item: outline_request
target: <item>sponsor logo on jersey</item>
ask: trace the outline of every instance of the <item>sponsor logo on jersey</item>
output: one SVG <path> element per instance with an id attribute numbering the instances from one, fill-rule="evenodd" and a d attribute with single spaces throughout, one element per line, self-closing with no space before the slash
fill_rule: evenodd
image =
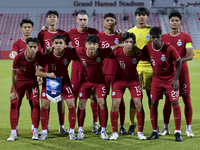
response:
<path id="1" fill-rule="evenodd" d="M 181 39 L 178 39 L 177 46 L 181 46 L 182 44 Z"/>
<path id="2" fill-rule="evenodd" d="M 24 50 L 24 47 L 23 49 L 19 49 L 20 52 Z"/>
<path id="3" fill-rule="evenodd" d="M 137 59 L 135 58 L 134 57 L 132 63 L 135 64 L 137 63 Z"/>
<path id="4" fill-rule="evenodd" d="M 165 55 L 162 55 L 161 60 L 162 61 L 166 61 L 166 59 Z"/>
<path id="5" fill-rule="evenodd" d="M 26 70 L 26 66 L 22 66 L 21 65 L 20 70 L 25 72 Z"/>
<path id="6" fill-rule="evenodd" d="M 102 41 L 103 44 L 108 41 Z"/>
<path id="7" fill-rule="evenodd" d="M 115 38 L 115 39 L 114 43 L 117 44 L 119 44 L 119 42 L 118 38 Z"/>
<path id="8" fill-rule="evenodd" d="M 146 39 L 148 39 L 149 41 L 150 37 L 149 32 L 148 34 L 147 32 Z"/>
<path id="9" fill-rule="evenodd" d="M 57 88 L 59 85 L 59 83 L 55 80 L 52 81 L 52 79 L 49 83 L 49 84 L 52 90 L 53 89 L 57 89 Z"/>
<path id="10" fill-rule="evenodd" d="M 96 61 L 99 62 L 101 61 L 101 58 L 99 57 L 97 57 Z"/>
<path id="11" fill-rule="evenodd" d="M 79 97 L 82 97 L 82 93 L 79 93 Z"/>
<path id="12" fill-rule="evenodd" d="M 63 64 L 66 65 L 68 64 L 67 58 L 66 60 L 65 58 Z"/>

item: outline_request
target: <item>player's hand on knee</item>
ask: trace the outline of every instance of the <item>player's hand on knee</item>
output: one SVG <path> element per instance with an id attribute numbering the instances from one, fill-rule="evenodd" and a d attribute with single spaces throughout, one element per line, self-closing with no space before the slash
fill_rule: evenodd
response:
<path id="1" fill-rule="evenodd" d="M 178 80 L 173 80 L 171 84 L 171 87 L 175 86 L 174 87 L 174 91 L 178 91 L 179 88 L 178 84 Z"/>
<path id="2" fill-rule="evenodd" d="M 41 30 L 42 31 L 46 31 L 48 28 L 48 26 L 43 26 Z"/>
<path id="3" fill-rule="evenodd" d="M 47 77 L 52 78 L 56 78 L 55 74 L 52 72 L 51 73 L 47 73 Z"/>
<path id="4" fill-rule="evenodd" d="M 14 100 L 15 99 L 19 99 L 17 93 L 14 93 L 14 92 L 10 94 L 10 101 Z"/>

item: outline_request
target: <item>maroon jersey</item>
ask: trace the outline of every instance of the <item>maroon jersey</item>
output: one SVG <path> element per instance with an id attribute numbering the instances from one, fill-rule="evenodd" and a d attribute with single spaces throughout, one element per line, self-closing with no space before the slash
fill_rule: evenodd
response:
<path id="1" fill-rule="evenodd" d="M 95 57 L 91 57 L 88 55 L 87 48 L 81 47 L 80 48 L 76 48 L 76 52 L 84 68 L 84 71 L 83 75 L 85 79 L 94 82 L 101 82 L 103 78 L 103 76 L 102 67 L 104 58 L 106 58 L 112 51 L 112 49 L 110 48 L 104 49 L 98 48 L 97 51 L 97 55 Z"/>
<path id="2" fill-rule="evenodd" d="M 180 57 L 180 56 L 175 48 L 171 45 L 163 42 L 161 48 L 158 50 L 157 50 L 153 48 L 153 44 L 148 44 L 142 49 L 148 53 L 151 59 L 151 61 L 152 67 L 154 71 L 153 76 L 154 77 L 160 80 L 165 81 L 171 82 L 174 78 L 175 72 L 175 68 L 174 61 L 176 61 L 181 58 Z"/>
<path id="3" fill-rule="evenodd" d="M 55 35 L 60 34 L 64 36 L 65 37 L 65 41 L 67 45 L 69 42 L 69 37 L 68 33 L 60 29 L 59 28 L 56 32 L 52 32 L 48 30 L 46 31 L 40 31 L 38 35 L 38 38 L 42 47 L 44 54 L 45 52 L 45 50 L 50 47 L 52 46 L 52 39 Z"/>
<path id="4" fill-rule="evenodd" d="M 186 47 L 185 49 L 186 43 L 192 43 L 192 40 L 189 34 L 182 32 L 181 32 L 177 35 L 171 35 L 171 33 L 169 33 L 162 35 L 162 41 L 167 43 L 173 45 L 178 52 L 181 58 L 185 56 L 186 56 Z M 187 62 L 182 62 L 182 65 L 181 70 L 189 72 L 188 71 L 188 69 Z"/>
<path id="5" fill-rule="evenodd" d="M 102 49 L 107 48 L 114 45 L 118 44 L 122 42 L 121 35 L 120 37 L 117 33 L 113 34 L 108 34 L 105 32 L 101 32 L 103 33 L 98 33 L 97 35 L 99 38 L 99 42 L 101 46 Z M 104 60 L 103 70 L 104 74 L 116 74 L 117 66 L 117 64 L 115 60 L 114 59 L 110 59 L 106 58 Z"/>
<path id="6" fill-rule="evenodd" d="M 51 72 L 55 72 L 53 73 L 57 76 L 65 77 L 69 77 L 68 74 L 68 68 L 69 64 L 71 61 L 72 60 L 77 60 L 77 56 L 75 52 L 75 49 L 70 49 L 66 48 L 68 49 L 64 49 L 64 52 L 62 56 L 58 56 L 52 52 L 53 53 L 43 55 L 43 57 L 41 61 L 39 62 L 39 66 L 44 69 L 47 64 L 48 68 L 48 72 L 50 73 Z"/>
<path id="7" fill-rule="evenodd" d="M 18 70 L 17 77 L 17 81 L 19 81 L 23 82 L 27 84 L 33 84 L 37 82 L 37 77 L 35 75 L 35 69 L 42 57 L 42 53 L 38 51 L 37 52 L 35 58 L 33 60 L 29 60 L 26 56 L 27 51 L 25 51 L 19 54 L 14 58 L 13 65 L 13 70 Z"/>
<path id="8" fill-rule="evenodd" d="M 136 67 L 137 67 L 138 62 L 141 60 L 147 60 L 147 56 L 146 56 L 145 52 L 141 52 L 140 56 L 137 55 L 136 52 L 133 52 L 132 55 L 127 55 L 125 52 L 123 47 L 122 47 L 113 51 L 113 53 L 110 57 L 109 55 L 110 58 L 115 58 L 115 59 L 117 63 L 117 68 L 116 77 L 121 78 L 119 79 L 132 80 L 139 80 L 139 78 Z"/>
<path id="9" fill-rule="evenodd" d="M 13 43 L 12 50 L 13 51 L 14 51 L 18 54 L 19 54 L 25 51 L 26 49 L 26 41 L 22 38 L 20 39 L 19 39 Z M 40 43 L 39 45 L 39 47 L 38 51 L 42 52 Z"/>
<path id="10" fill-rule="evenodd" d="M 74 28 L 76 29 L 72 29 L 68 32 L 70 40 L 72 41 L 72 46 L 75 47 L 85 47 L 85 41 L 86 43 L 85 39 L 88 35 L 95 34 L 95 35 L 99 33 L 96 29 L 92 28 L 88 28 L 87 32 L 82 32 L 78 31 L 78 28 Z M 72 65 L 72 69 L 75 70 L 77 70 L 82 71 L 83 69 L 83 67 L 81 63 L 76 61 L 73 61 Z"/>

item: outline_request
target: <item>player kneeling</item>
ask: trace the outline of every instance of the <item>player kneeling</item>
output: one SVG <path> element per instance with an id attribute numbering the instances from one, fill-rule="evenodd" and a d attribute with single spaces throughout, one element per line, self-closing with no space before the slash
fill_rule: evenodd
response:
<path id="1" fill-rule="evenodd" d="M 69 113 L 68 120 L 69 118 L 70 127 L 69 136 L 70 140 L 76 140 L 76 139 L 74 131 L 76 120 L 76 114 L 75 105 L 74 94 L 72 90 L 71 84 L 68 73 L 68 66 L 71 60 L 75 60 L 77 59 L 76 55 L 75 50 L 67 49 L 69 48 L 64 49 L 65 45 L 65 37 L 59 34 L 55 35 L 52 39 L 53 45 L 53 50 L 54 51 L 49 54 L 45 54 L 41 61 L 37 70 L 36 71 L 36 75 L 42 77 L 47 77 L 51 78 L 62 77 L 61 92 L 62 99 L 63 101 L 64 99 L 68 106 Z M 41 93 L 41 99 L 42 103 L 40 116 L 41 120 L 42 128 L 42 134 L 39 139 L 40 140 L 45 140 L 47 137 L 47 133 L 48 115 L 48 111 L 50 102 L 47 98 L 46 89 L 46 87 L 44 86 Z M 47 64 L 48 68 L 48 72 L 44 72 L 44 69 Z"/>
<path id="2" fill-rule="evenodd" d="M 110 138 L 111 140 L 115 140 L 119 137 L 118 132 L 118 114 L 119 106 L 123 97 L 123 93 L 124 93 L 126 88 L 128 88 L 131 94 L 131 98 L 132 98 L 135 104 L 137 110 L 138 130 L 138 138 L 141 140 L 146 140 L 146 138 L 143 133 L 144 117 L 145 116 L 142 104 L 142 89 L 140 83 L 138 74 L 136 69 L 137 65 L 140 60 L 146 60 L 147 58 L 144 52 L 142 52 L 136 47 L 134 47 L 135 41 L 135 35 L 132 33 L 128 33 L 123 34 L 122 39 L 124 47 L 116 49 L 110 57 L 115 59 L 117 63 L 117 70 L 115 79 L 112 90 L 112 106 L 110 114 L 111 118 L 111 121 L 113 132 Z"/>

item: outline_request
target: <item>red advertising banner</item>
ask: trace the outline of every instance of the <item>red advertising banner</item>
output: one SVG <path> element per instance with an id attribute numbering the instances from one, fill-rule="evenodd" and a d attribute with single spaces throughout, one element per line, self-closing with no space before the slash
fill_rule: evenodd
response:
<path id="1" fill-rule="evenodd" d="M 11 51 L 0 51 L 0 59 L 11 59 Z"/>

